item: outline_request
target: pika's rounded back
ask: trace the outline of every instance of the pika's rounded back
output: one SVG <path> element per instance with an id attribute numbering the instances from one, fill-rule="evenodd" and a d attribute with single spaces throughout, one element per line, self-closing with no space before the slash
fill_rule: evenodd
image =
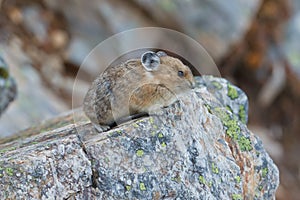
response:
<path id="1" fill-rule="evenodd" d="M 91 121 L 96 125 L 110 125 L 129 116 L 141 113 L 148 113 L 158 108 L 168 106 L 177 100 L 177 96 L 194 88 L 194 80 L 190 69 L 186 66 L 177 58 L 171 57 L 160 51 L 156 53 L 150 51 L 143 54 L 140 59 L 132 59 L 120 64 L 108 68 L 101 74 L 97 78 L 92 84 L 84 100 L 84 111 Z"/>

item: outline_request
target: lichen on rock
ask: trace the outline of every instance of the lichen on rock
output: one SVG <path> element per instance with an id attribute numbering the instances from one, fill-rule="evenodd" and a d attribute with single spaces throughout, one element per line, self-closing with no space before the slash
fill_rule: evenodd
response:
<path id="1" fill-rule="evenodd" d="M 93 168 L 101 198 L 142 199 L 160 199 L 164 198 L 195 199 L 271 199 L 278 185 L 278 170 L 262 146 L 260 140 L 249 131 L 245 125 L 247 121 L 248 103 L 246 95 L 241 90 L 224 79 L 205 76 L 196 78 L 198 85 L 197 89 L 171 106 L 149 117 L 133 122 L 131 127 L 129 124 L 122 125 L 116 129 L 120 133 L 116 138 L 107 136 L 107 140 L 103 139 L 107 133 L 83 140 L 88 152 L 92 152 Z M 228 90 L 234 91 L 234 98 L 228 94 Z M 267 174 L 264 168 L 264 164 L 269 170 Z M 225 107 L 230 106 L 230 111 Z M 99 145 L 100 137 L 102 141 Z M 110 161 L 105 161 L 107 157 Z"/>
<path id="2" fill-rule="evenodd" d="M 88 198 L 95 199 L 260 199 L 272 199 L 279 184 L 279 173 L 277 167 L 264 149 L 262 143 L 246 126 L 248 106 L 247 97 L 242 91 L 224 79 L 207 76 L 196 77 L 197 87 L 191 92 L 179 98 L 177 102 L 166 108 L 158 110 L 150 116 L 125 123 L 104 133 L 96 133 L 91 123 L 78 123 L 33 136 L 19 143 L 3 144 L 0 148 L 10 149 L 12 145 L 17 147 L 12 150 L 4 151 L 0 160 L 0 199 L 17 197 L 24 198 L 40 198 L 44 199 L 52 197 L 82 199 Z M 228 84 L 234 90 L 235 98 L 228 96 Z M 38 141 L 42 137 L 48 138 L 42 142 L 34 143 L 30 140 Z"/>

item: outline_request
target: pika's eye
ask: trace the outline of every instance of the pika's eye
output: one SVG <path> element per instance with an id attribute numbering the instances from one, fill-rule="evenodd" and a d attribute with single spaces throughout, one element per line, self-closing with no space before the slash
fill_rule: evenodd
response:
<path id="1" fill-rule="evenodd" d="M 178 71 L 178 76 L 180 77 L 184 77 L 184 72 L 182 71 Z"/>

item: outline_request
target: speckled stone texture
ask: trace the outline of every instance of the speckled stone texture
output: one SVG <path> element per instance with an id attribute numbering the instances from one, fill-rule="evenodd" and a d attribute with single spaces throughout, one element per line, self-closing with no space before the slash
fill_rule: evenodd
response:
<path id="1" fill-rule="evenodd" d="M 68 129 L 75 127 L 72 126 L 66 129 L 59 129 L 51 134 L 50 132 L 41 133 L 33 138 L 25 139 L 21 142 L 5 148 L 2 148 L 0 162 L 0 199 L 55 199 L 55 197 L 60 197 L 57 199 L 64 199 L 79 191 L 83 191 L 85 188 L 90 186 L 92 173 L 91 168 L 91 164 L 83 150 L 75 131 Z"/>
<path id="2" fill-rule="evenodd" d="M 246 128 L 248 105 L 246 95 L 239 89 L 223 79 L 206 76 L 201 78 L 196 78 L 198 86 L 195 90 L 180 97 L 178 101 L 167 108 L 159 110 L 150 116 L 125 123 L 109 131 L 97 134 L 90 123 L 80 120 L 74 125 L 69 125 L 32 136 L 19 142 L 12 142 L 0 145 L 1 150 L 0 167 L 0 199 L 62 199 L 66 198 L 73 199 L 235 199 L 272 199 L 279 183 L 279 171 L 264 149 L 260 140 Z"/>

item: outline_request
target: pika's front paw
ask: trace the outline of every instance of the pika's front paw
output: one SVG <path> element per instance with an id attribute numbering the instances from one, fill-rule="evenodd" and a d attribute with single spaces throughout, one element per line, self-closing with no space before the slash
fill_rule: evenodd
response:
<path id="1" fill-rule="evenodd" d="M 109 130 L 110 128 L 110 126 L 101 125 L 97 124 L 93 124 L 95 129 L 98 133 L 101 133 Z"/>

